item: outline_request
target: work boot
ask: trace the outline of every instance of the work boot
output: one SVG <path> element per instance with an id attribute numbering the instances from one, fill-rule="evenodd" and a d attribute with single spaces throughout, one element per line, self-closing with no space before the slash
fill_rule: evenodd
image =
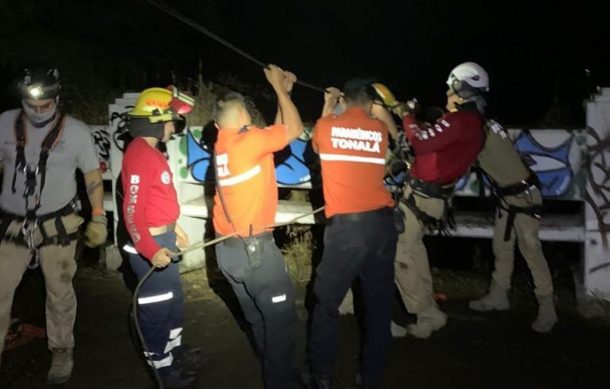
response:
<path id="1" fill-rule="evenodd" d="M 407 325 L 407 333 L 419 339 L 427 339 L 435 331 L 444 327 L 447 321 L 447 315 L 443 312 L 434 304 L 423 312 L 417 315 L 417 324 Z"/>
<path id="2" fill-rule="evenodd" d="M 556 313 L 554 304 L 553 295 L 548 295 L 546 296 L 537 296 L 538 304 L 538 315 L 536 319 L 532 324 L 532 329 L 537 332 L 541 333 L 545 333 L 551 331 L 554 325 L 557 323 L 558 319 Z"/>
<path id="3" fill-rule="evenodd" d="M 50 367 L 47 378 L 47 384 L 52 385 L 62 384 L 70 379 L 71 377 L 73 366 L 73 353 L 71 348 L 56 348 L 51 350 L 52 354 L 51 366 Z"/>
<path id="4" fill-rule="evenodd" d="M 494 282 L 493 281 L 488 294 L 477 300 L 472 300 L 469 304 L 470 309 L 481 312 L 496 310 L 501 311 L 508 310 L 510 307 L 510 303 L 508 299 L 507 293 L 507 289 L 501 288 Z"/>
<path id="5" fill-rule="evenodd" d="M 392 321 L 391 324 L 391 334 L 393 338 L 399 338 L 404 337 L 407 335 L 407 331 L 406 327 L 403 327 L 399 325 Z"/>
<path id="6" fill-rule="evenodd" d="M 161 378 L 163 382 L 164 387 L 168 389 L 183 388 L 187 387 L 195 382 L 195 377 L 192 373 L 186 372 L 178 368 L 172 367 L 168 371 L 161 374 Z"/>

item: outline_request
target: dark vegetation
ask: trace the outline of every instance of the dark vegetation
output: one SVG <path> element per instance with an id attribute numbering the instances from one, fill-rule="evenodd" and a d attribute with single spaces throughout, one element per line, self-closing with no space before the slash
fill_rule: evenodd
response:
<path id="1" fill-rule="evenodd" d="M 292 70 L 301 78 L 319 86 L 339 85 L 352 76 L 376 76 L 388 85 L 402 99 L 416 95 L 424 105 L 443 105 L 446 74 L 454 65 L 465 60 L 477 60 L 489 70 L 492 79 L 491 112 L 506 124 L 538 126 L 584 126 L 582 101 L 596 86 L 610 83 L 606 54 L 608 49 L 602 14 L 593 1 L 580 2 L 578 7 L 545 2 L 520 1 L 501 3 L 478 0 L 459 6 L 447 0 L 434 2 L 388 0 L 376 3 L 357 0 L 290 2 L 275 0 L 263 2 L 201 1 L 175 0 L 168 4 L 263 62 L 273 62 Z M 92 125 L 107 123 L 107 105 L 125 91 L 138 91 L 146 87 L 173 83 L 195 90 L 197 74 L 201 73 L 205 79 L 243 91 L 255 100 L 269 121 L 273 116 L 273 103 L 264 92 L 267 88 L 258 66 L 151 6 L 144 0 L 120 1 L 35 0 L 21 1 L 2 0 L 0 4 L 0 110 L 17 105 L 9 83 L 28 65 L 44 63 L 58 66 L 64 76 L 64 102 L 68 110 Z M 314 121 L 319 113 L 321 95 L 300 87 L 294 97 L 307 120 Z"/>

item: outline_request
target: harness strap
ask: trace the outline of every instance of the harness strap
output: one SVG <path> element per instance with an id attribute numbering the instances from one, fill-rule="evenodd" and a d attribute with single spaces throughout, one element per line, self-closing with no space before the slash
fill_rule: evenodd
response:
<path id="1" fill-rule="evenodd" d="M 417 207 L 414 194 L 412 192 L 407 199 L 403 198 L 400 200 L 407 208 L 413 212 L 416 217 L 420 220 L 425 227 L 437 232 L 441 235 L 447 235 L 449 234 L 448 230 L 455 228 L 455 221 L 452 207 L 447 199 L 441 198 L 444 203 L 444 212 L 441 219 L 436 219 Z"/>
<path id="2" fill-rule="evenodd" d="M 63 130 L 63 126 L 65 117 L 61 113 L 55 125 L 53 128 L 47 135 L 42 142 L 38 165 L 38 169 L 41 176 L 39 203 L 42 197 L 42 193 L 45 185 L 46 179 L 46 166 L 50 150 L 54 147 L 61 134 Z"/>
<path id="3" fill-rule="evenodd" d="M 16 156 L 15 161 L 14 172 L 12 180 L 12 192 L 15 193 L 16 189 L 15 187 L 16 183 L 16 179 L 17 171 L 23 169 L 25 166 L 25 157 L 24 150 L 26 142 L 26 137 L 23 120 L 25 114 L 23 109 L 18 116 L 16 120 L 15 127 L 16 149 Z"/>
<path id="4" fill-rule="evenodd" d="M 15 165 L 12 183 L 12 192 L 15 193 L 16 189 L 16 178 L 18 170 L 24 170 L 26 174 L 26 186 L 24 196 L 26 199 L 26 212 L 28 208 L 27 198 L 35 193 L 36 177 L 39 173 L 41 176 L 40 188 L 38 201 L 33 211 L 29 212 L 29 217 L 32 217 L 32 212 L 35 215 L 36 210 L 40 207 L 40 203 L 46 180 L 46 166 L 50 150 L 54 147 L 62 132 L 65 117 L 64 113 L 60 114 L 54 126 L 45 137 L 42 143 L 37 168 L 34 172 L 27 169 L 27 162 L 25 156 L 25 147 L 27 143 L 27 136 L 24 124 L 24 118 L 25 114 L 23 109 L 18 116 L 15 123 L 16 153 Z"/>
<path id="5" fill-rule="evenodd" d="M 57 237 L 61 246 L 65 246 L 69 245 L 71 240 L 69 237 L 62 220 L 61 217 L 56 217 L 55 220 L 55 225 L 57 232 Z"/>
<path id="6" fill-rule="evenodd" d="M 446 184 L 442 184 L 431 182 L 426 181 L 413 177 L 409 177 L 408 182 L 409 186 L 415 191 L 419 192 L 425 195 L 430 197 L 435 198 L 446 200 L 450 198 L 453 194 L 455 187 L 455 182 L 450 183 Z"/>
<path id="7" fill-rule="evenodd" d="M 0 228 L 0 240 L 10 240 L 17 244 L 29 247 L 27 240 L 21 228 L 17 235 L 8 237 L 6 232 L 11 222 L 16 220 L 20 223 L 31 222 L 35 221 L 43 237 L 43 241 L 38 247 L 50 244 L 65 246 L 69 245 L 72 240 L 77 239 L 78 232 L 68 234 L 62 221 L 62 217 L 74 213 L 76 209 L 76 203 L 73 200 L 64 207 L 54 212 L 49 213 L 33 219 L 21 216 L 2 210 L 0 212 L 1 217 Z M 51 219 L 55 219 L 55 226 L 58 234 L 50 238 L 44 226 L 44 222 Z"/>
<path id="8" fill-rule="evenodd" d="M 66 235 L 67 243 L 65 244 L 65 240 L 60 239 L 58 235 L 51 237 L 44 237 L 41 243 L 36 249 L 49 245 L 67 246 L 73 241 L 78 239 L 79 232 L 74 232 Z M 1 240 L 8 241 L 14 244 L 20 246 L 24 247 L 29 248 L 29 245 L 25 237 L 21 232 L 19 234 L 10 238 L 6 237 Z"/>
<path id="9" fill-rule="evenodd" d="M 6 234 L 6 232 L 12 220 L 8 218 L 2 218 L 0 221 L 0 240 L 4 240 L 4 238 Z"/>
<path id="10" fill-rule="evenodd" d="M 501 217 L 501 211 L 503 210 L 507 212 L 507 217 L 508 217 L 504 233 L 504 241 L 509 241 L 510 239 L 513 228 L 516 215 L 520 213 L 540 220 L 542 213 L 542 206 L 538 205 L 531 206 L 527 207 L 522 207 L 510 205 L 506 207 L 499 203 L 498 208 L 499 217 Z"/>

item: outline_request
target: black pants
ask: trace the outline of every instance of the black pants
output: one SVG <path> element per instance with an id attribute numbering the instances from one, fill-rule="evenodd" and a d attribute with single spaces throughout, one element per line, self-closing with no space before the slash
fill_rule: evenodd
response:
<path id="1" fill-rule="evenodd" d="M 316 277 L 314 284 L 315 303 L 309 347 L 309 359 L 313 376 L 332 376 L 338 347 L 338 309 L 346 293 L 356 277 L 360 277 L 361 289 L 365 313 L 364 322 L 365 338 L 363 342 L 361 371 L 365 385 L 376 385 L 381 379 L 386 360 L 387 351 L 391 342 L 390 328 L 392 299 L 394 291 L 394 259 L 396 251 L 397 235 L 390 207 L 379 210 L 355 214 L 333 216 L 324 233 L 324 251 L 321 262 L 316 269 Z"/>
<path id="2" fill-rule="evenodd" d="M 167 267 L 155 270 L 141 288 L 138 297 L 138 318 L 142 333 L 155 368 L 159 370 L 160 375 L 164 375 L 169 373 L 173 364 L 175 356 L 182 344 L 181 342 L 184 318 L 184 307 L 182 285 L 179 270 L 177 263 L 170 263 Z M 149 270 L 152 265 L 149 260 L 137 254 L 129 253 L 130 264 L 139 281 Z M 153 237 L 160 246 L 176 252 L 176 236 L 174 232 Z"/>
<path id="3" fill-rule="evenodd" d="M 256 268 L 250 265 L 243 241 L 238 238 L 230 238 L 216 245 L 216 250 L 219 267 L 230 283 L 239 301 L 245 317 L 249 323 L 259 356 L 261 357 L 265 389 L 288 389 L 296 387 L 295 355 L 296 349 L 296 314 L 294 306 L 294 289 L 286 270 L 285 261 L 269 232 L 256 237 L 261 241 L 263 252 L 262 264 Z"/>

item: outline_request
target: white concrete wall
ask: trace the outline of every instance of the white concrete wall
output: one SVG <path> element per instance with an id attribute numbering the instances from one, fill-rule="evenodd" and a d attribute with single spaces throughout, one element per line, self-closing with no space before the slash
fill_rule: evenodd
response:
<path id="1" fill-rule="evenodd" d="M 530 139 L 519 137 L 524 134 L 522 129 L 508 130 L 514 140 L 522 139 L 526 148 L 537 143 L 543 151 L 566 149 L 548 157 L 539 157 L 535 151 L 530 155 L 537 162 L 533 168 L 539 174 L 558 173 L 554 170 L 563 170 L 556 177 L 566 185 L 557 188 L 549 187 L 548 192 L 552 198 L 587 202 L 584 220 L 572 216 L 568 225 L 565 221 L 553 222 L 550 217 L 540 236 L 545 240 L 584 241 L 583 284 L 586 293 L 610 300 L 610 250 L 608 246 L 610 221 L 610 88 L 606 88 L 586 104 L 588 129 L 571 131 L 563 130 L 530 130 Z M 191 176 L 187 163 L 186 140 L 184 136 L 168 143 L 169 161 L 178 193 L 182 213 L 179 222 L 189 235 L 192 243 L 200 242 L 204 236 L 206 220 L 211 210 L 211 193 L 204 194 L 203 185 Z M 138 95 L 133 93 L 124 95 L 109 106 L 110 123 L 106 130 L 102 127 L 93 128 L 99 134 L 98 151 L 108 167 L 104 177 L 116 183 L 122 161 L 122 152 L 114 142 L 114 134 L 123 124 L 121 116 L 133 106 Z M 491 223 L 470 220 L 471 215 L 458 215 L 458 223 L 461 217 L 465 220 L 454 233 L 459 236 L 491 237 Z M 306 203 L 280 202 L 276 222 L 284 222 L 312 210 L 311 205 Z M 206 263 L 203 249 L 185 255 L 182 267 L 186 269 L 202 267 Z M 461 184 L 458 195 L 470 196 L 478 193 L 472 176 Z M 113 193 L 108 195 L 105 204 L 107 210 L 114 210 L 114 186 Z M 298 222 L 302 223 L 314 223 L 313 217 L 309 216 Z M 103 137 L 110 137 L 109 162 L 107 155 L 107 143 Z M 310 183 L 304 183 L 299 187 L 308 187 Z"/>
<path id="2" fill-rule="evenodd" d="M 610 88 L 605 88 L 586 104 L 586 114 L 589 134 L 587 140 L 590 164 L 586 186 L 586 204 L 585 208 L 586 228 L 586 236 L 584 266 L 583 274 L 585 291 L 591 295 L 605 299 L 610 301 Z"/>

